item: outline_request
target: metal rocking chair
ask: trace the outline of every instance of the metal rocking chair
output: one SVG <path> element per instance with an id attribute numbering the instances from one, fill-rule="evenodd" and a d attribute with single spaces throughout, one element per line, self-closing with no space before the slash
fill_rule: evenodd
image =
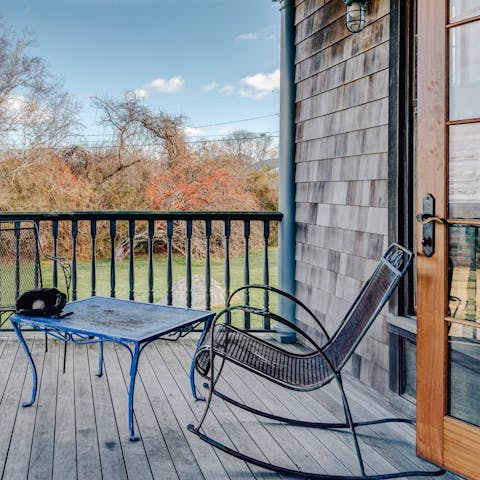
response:
<path id="1" fill-rule="evenodd" d="M 309 308 L 289 294 L 269 286 L 247 285 L 238 289 L 231 294 L 226 308 L 216 316 L 195 354 L 194 363 L 197 372 L 208 379 L 208 393 L 205 410 L 197 426 L 190 424 L 187 429 L 212 446 L 249 463 L 283 474 L 321 480 L 333 480 L 344 478 L 363 480 L 395 478 L 409 476 L 435 476 L 443 474 L 445 470 L 421 471 L 411 471 L 367 476 L 356 432 L 358 427 L 390 422 L 414 423 L 413 420 L 392 418 L 359 422 L 353 420 L 342 382 L 341 371 L 410 266 L 413 254 L 399 245 L 392 244 L 381 259 L 376 269 L 348 311 L 335 333 L 329 336 L 325 328 Z M 248 456 L 213 439 L 201 431 L 214 394 L 226 401 L 251 413 L 291 425 L 323 429 L 349 429 L 352 435 L 361 474 L 355 476 L 333 475 L 300 471 L 279 466 Z M 242 367 L 288 389 L 300 391 L 309 391 L 317 389 L 335 380 L 340 391 L 346 421 L 339 423 L 327 423 L 304 421 L 282 417 L 250 407 L 216 390 L 226 360 Z M 230 318 L 235 311 L 245 312 L 274 320 L 291 328 L 304 337 L 313 347 L 313 352 L 306 354 L 292 353 L 238 329 L 230 324 Z M 256 289 L 274 293 L 289 299 L 312 318 L 326 342 L 321 346 L 297 325 L 265 309 L 239 305 L 231 305 L 231 300 L 238 292 Z M 221 362 L 215 367 L 216 358 Z"/>
<path id="2" fill-rule="evenodd" d="M 4 325 L 15 311 L 16 298 L 23 292 L 43 286 L 41 263 L 42 258 L 52 261 L 56 265 L 60 266 L 64 276 L 67 296 L 70 287 L 71 273 L 70 263 L 65 258 L 52 256 L 45 253 L 40 244 L 38 226 L 34 221 L 26 220 L 0 220 L 0 328 Z M 46 343 L 44 348 L 48 348 Z"/>

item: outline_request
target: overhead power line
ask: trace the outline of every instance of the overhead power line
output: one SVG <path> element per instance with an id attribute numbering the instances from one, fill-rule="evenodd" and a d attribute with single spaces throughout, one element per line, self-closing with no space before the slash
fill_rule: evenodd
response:
<path id="1" fill-rule="evenodd" d="M 197 126 L 187 125 L 184 127 L 189 128 L 205 128 L 239 123 L 274 117 L 278 117 L 280 113 L 271 114 L 260 116 L 241 119 L 212 124 L 201 125 Z M 105 137 L 110 134 L 91 134 L 69 134 L 68 137 Z M 205 135 L 195 135 L 200 136 L 205 137 Z"/>
<path id="2" fill-rule="evenodd" d="M 279 116 L 279 112 L 274 114 L 266 115 L 263 116 L 253 117 L 245 119 L 236 120 L 232 121 L 224 122 L 213 124 L 202 125 L 196 126 L 187 126 L 190 128 L 204 128 L 216 126 L 220 126 L 229 124 L 240 123 L 254 120 L 272 117 L 277 116 Z"/>
<path id="3" fill-rule="evenodd" d="M 45 147 L 45 150 L 64 150 L 76 146 L 85 148 L 102 149 L 116 149 L 120 146 L 113 144 L 91 143 L 83 143 L 79 144 L 66 144 L 62 146 L 52 147 Z M 246 142 L 258 139 L 270 139 L 279 138 L 279 135 L 270 135 L 260 134 L 260 135 L 253 137 L 237 139 L 234 141 L 241 142 Z M 225 139 L 200 140 L 193 140 L 187 141 L 184 143 L 191 144 L 220 143 L 225 143 L 231 140 L 229 139 Z M 159 142 L 154 143 L 136 144 L 128 144 L 128 148 L 138 148 L 161 147 L 165 144 Z M 0 151 L 17 151 L 15 150 L 23 151 L 24 149 L 12 146 L 12 148 L 6 148 L 0 149 Z"/>
<path id="4" fill-rule="evenodd" d="M 212 139 L 210 140 L 195 140 L 185 141 L 185 143 L 190 144 L 215 143 L 225 143 L 231 140 L 219 139 Z M 235 140 L 241 142 L 246 142 L 252 140 L 258 139 L 279 138 L 279 135 L 261 135 L 242 139 Z M 163 146 L 165 144 L 158 142 L 153 143 L 139 144 L 128 144 L 128 147 L 135 147 L 135 148 Z M 98 144 L 84 144 L 80 145 L 88 148 L 117 148 L 120 146 L 111 144 L 110 145 Z M 69 148 L 71 145 L 63 147 L 58 147 L 58 149 Z"/>

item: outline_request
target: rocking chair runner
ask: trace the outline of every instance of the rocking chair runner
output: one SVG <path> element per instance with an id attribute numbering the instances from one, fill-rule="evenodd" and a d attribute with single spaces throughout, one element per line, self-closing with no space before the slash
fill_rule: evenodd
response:
<path id="1" fill-rule="evenodd" d="M 383 479 L 410 476 L 435 476 L 443 474 L 445 470 L 399 472 L 367 476 L 356 432 L 357 427 L 389 422 L 413 423 L 413 420 L 392 418 L 359 422 L 354 423 L 342 382 L 341 371 L 410 266 L 413 254 L 397 244 L 392 244 L 387 250 L 371 277 L 365 285 L 333 335 L 329 336 L 325 328 L 308 307 L 291 295 L 273 287 L 258 285 L 247 285 L 238 289 L 231 294 L 226 308 L 216 316 L 195 354 L 194 363 L 196 371 L 209 380 L 205 411 L 197 426 L 189 424 L 186 428 L 214 447 L 252 464 L 284 474 L 321 480 L 333 480 L 342 478 L 361 479 Z M 349 429 L 352 435 L 361 475 L 349 477 L 299 471 L 268 463 L 246 455 L 223 444 L 202 433 L 201 428 L 211 405 L 213 394 L 232 404 L 260 416 L 292 425 L 324 429 Z M 308 391 L 318 389 L 335 379 L 339 388 L 346 420 L 341 423 L 312 422 L 282 417 L 258 410 L 235 400 L 216 390 L 226 360 L 291 390 Z M 304 337 L 313 347 L 313 352 L 306 354 L 295 354 L 238 329 L 229 324 L 229 319 L 234 311 L 241 311 L 268 318 L 288 326 Z M 274 293 L 289 299 L 309 316 L 326 339 L 325 343 L 321 346 L 298 326 L 270 311 L 249 306 L 231 305 L 232 297 L 247 289 L 258 289 Z M 217 356 L 221 363 L 215 368 Z"/>

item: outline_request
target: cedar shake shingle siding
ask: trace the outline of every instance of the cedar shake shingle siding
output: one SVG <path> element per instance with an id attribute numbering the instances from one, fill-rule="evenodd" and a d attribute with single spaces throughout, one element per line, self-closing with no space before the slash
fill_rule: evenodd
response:
<path id="1" fill-rule="evenodd" d="M 389 66 L 389 0 L 375 0 L 369 4 L 368 24 L 360 34 L 351 35 L 344 26 L 345 9 L 342 0 L 296 0 L 296 151 L 296 295 L 311 306 L 330 331 L 334 330 L 364 282 L 368 278 L 387 243 L 388 221 L 388 183 L 387 179 Z M 388 390 L 388 332 L 384 311 L 360 346 L 349 366 L 351 373 L 387 396 Z M 309 323 L 307 319 L 299 317 L 299 321 Z"/>

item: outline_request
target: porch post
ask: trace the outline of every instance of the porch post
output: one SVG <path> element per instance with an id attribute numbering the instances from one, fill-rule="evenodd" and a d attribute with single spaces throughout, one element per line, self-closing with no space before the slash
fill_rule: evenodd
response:
<path id="1" fill-rule="evenodd" d="M 279 287 L 291 294 L 295 294 L 295 56 L 294 25 L 295 7 L 294 0 L 280 0 L 281 24 L 280 116 L 279 171 L 279 209 L 283 216 L 279 229 L 279 246 L 278 279 Z M 295 332 L 281 324 L 277 324 L 274 339 L 282 343 L 294 343 L 296 338 Z M 280 299 L 279 312 L 281 316 L 295 323 L 295 306 L 289 301 L 285 299 Z"/>

